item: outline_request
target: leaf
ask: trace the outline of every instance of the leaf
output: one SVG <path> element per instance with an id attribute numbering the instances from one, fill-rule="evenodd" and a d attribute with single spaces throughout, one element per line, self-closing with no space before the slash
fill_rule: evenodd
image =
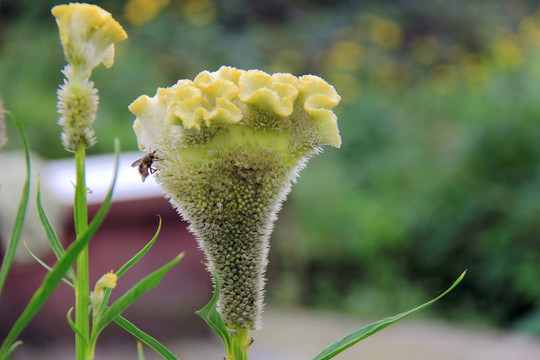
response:
<path id="1" fill-rule="evenodd" d="M 137 348 L 138 360 L 145 360 L 145 356 L 144 355 L 142 343 L 139 340 L 137 343 Z"/>
<path id="2" fill-rule="evenodd" d="M 117 278 L 119 278 L 128 270 L 142 258 L 150 249 L 153 245 L 157 239 L 160 232 L 162 223 L 161 221 L 161 217 L 159 217 L 159 221 L 158 228 L 154 236 L 150 241 L 150 242 L 146 244 L 144 248 L 140 250 L 137 254 L 124 264 L 116 273 Z M 105 292 L 101 306 L 98 311 L 98 317 L 104 312 L 109 299 L 111 294 L 112 289 L 108 288 L 105 291 Z"/>
<path id="3" fill-rule="evenodd" d="M 161 218 L 162 217 L 159 217 L 159 221 L 158 228 L 154 236 L 149 243 L 132 258 L 123 265 L 116 273 L 116 274 L 119 279 L 124 273 L 141 259 L 149 250 L 153 245 L 157 239 L 160 232 L 162 223 Z"/>
<path id="4" fill-rule="evenodd" d="M 217 310 L 216 305 L 219 297 L 220 287 L 219 281 L 214 271 L 212 273 L 214 278 L 215 288 L 213 296 L 208 304 L 195 313 L 200 316 L 214 331 L 223 341 L 227 349 L 229 349 L 231 345 L 231 337 L 227 328 L 220 314 Z"/>
<path id="5" fill-rule="evenodd" d="M 72 330 L 86 342 L 86 339 L 80 331 L 76 326 L 71 317 L 72 311 L 73 311 L 73 307 L 71 307 L 68 311 L 66 315 L 66 318 L 68 323 Z M 87 344 L 86 344 L 87 346 L 89 345 Z"/>
<path id="6" fill-rule="evenodd" d="M 123 317 L 118 315 L 114 320 L 117 324 L 140 340 L 150 347 L 159 354 L 165 359 L 170 360 L 178 360 L 178 358 L 173 354 L 163 345 L 153 337 L 147 334 L 138 328 L 132 323 Z"/>
<path id="7" fill-rule="evenodd" d="M 22 126 L 10 112 L 4 112 L 8 114 L 14 123 L 23 141 L 25 155 L 26 173 L 26 179 L 24 184 L 20 202 L 13 228 L 7 246 L 0 270 L 0 295 L 4 285 L 15 254 L 16 249 L 21 235 L 27 207 L 30 189 L 30 175 L 31 171 L 30 158 L 30 148 L 28 140 Z"/>
<path id="8" fill-rule="evenodd" d="M 444 292 L 434 299 L 406 312 L 387 318 L 371 324 L 350 334 L 326 348 L 312 360 L 325 360 L 330 359 L 362 340 L 397 322 L 398 321 L 418 311 L 423 309 L 437 301 L 446 295 L 458 285 L 464 277 L 467 271 L 466 269 L 455 282 Z"/>
<path id="9" fill-rule="evenodd" d="M 115 142 L 115 152 L 116 156 L 115 163 L 115 171 L 113 180 L 106 198 L 98 211 L 86 229 L 70 246 L 62 257 L 45 277 L 41 285 L 30 300 L 26 308 L 17 320 L 4 340 L 0 349 L 0 359 L 4 360 L 8 350 L 12 344 L 29 322 L 35 315 L 57 286 L 73 263 L 79 254 L 87 245 L 103 221 L 110 206 L 115 185 L 118 173 L 118 159 L 119 155 L 118 142 Z"/>
<path id="10" fill-rule="evenodd" d="M 19 346 L 23 344 L 23 342 L 21 341 L 15 341 L 17 342 L 13 343 L 7 351 L 7 359 L 11 359 L 10 358 L 15 349 Z"/>
<path id="11" fill-rule="evenodd" d="M 28 253 L 41 265 L 50 272 L 53 269 L 49 266 L 43 261 L 36 256 L 29 248 L 25 241 L 23 241 L 23 244 Z M 61 280 L 73 289 L 75 289 L 75 286 L 66 279 L 64 278 Z"/>
<path id="12" fill-rule="evenodd" d="M 92 332 L 92 344 L 96 339 L 100 332 L 112 321 L 119 315 L 130 305 L 142 295 L 150 289 L 158 285 L 161 280 L 169 270 L 181 260 L 184 254 L 182 253 L 171 261 L 141 280 L 123 295 L 119 298 L 104 312 L 102 317 L 99 318 L 98 322 Z"/>
<path id="13" fill-rule="evenodd" d="M 58 259 L 62 257 L 65 251 L 60 242 L 47 217 L 42 204 L 41 195 L 41 189 L 39 177 L 38 177 L 36 202 L 37 208 L 38 216 L 46 235 L 48 241 L 53 251 Z M 68 271 L 68 276 L 74 281 L 76 280 L 76 276 L 72 266 Z"/>

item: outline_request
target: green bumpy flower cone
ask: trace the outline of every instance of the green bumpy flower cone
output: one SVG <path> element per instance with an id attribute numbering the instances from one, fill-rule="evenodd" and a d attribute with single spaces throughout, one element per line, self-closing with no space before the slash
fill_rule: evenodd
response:
<path id="1" fill-rule="evenodd" d="M 245 329 L 254 330 L 260 325 L 269 239 L 277 213 L 299 171 L 308 159 L 325 145 L 341 146 L 335 113 L 330 110 L 341 100 L 333 87 L 320 78 L 309 75 L 298 78 L 289 74 L 270 75 L 258 70 L 245 71 L 223 66 L 216 73 L 202 72 L 194 81 L 182 80 L 170 88 L 160 89 L 153 98 L 141 95 L 129 108 L 137 117 L 134 126 L 140 148 L 148 153 L 155 153 L 152 167 L 156 172 L 155 179 L 183 218 L 187 220 L 208 260 L 209 268 L 215 272 L 221 284 L 218 309 L 230 331 Z"/>

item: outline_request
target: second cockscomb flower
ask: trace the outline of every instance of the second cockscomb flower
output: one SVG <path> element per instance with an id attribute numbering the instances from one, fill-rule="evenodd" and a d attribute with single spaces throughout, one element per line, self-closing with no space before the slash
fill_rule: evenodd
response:
<path id="1" fill-rule="evenodd" d="M 112 66 L 114 58 L 114 44 L 119 41 L 127 39 L 127 35 L 119 23 L 115 21 L 110 13 L 95 5 L 80 3 L 71 3 L 67 5 L 59 5 L 52 8 L 52 13 L 56 20 L 64 53 L 68 63 L 62 71 L 65 77 L 64 83 L 59 87 L 57 108 L 60 115 L 59 124 L 63 127 L 62 142 L 66 150 L 76 152 L 79 147 L 88 148 L 94 145 L 96 141 L 95 134 L 92 124 L 95 120 L 99 99 L 97 90 L 93 82 L 89 80 L 92 70 L 101 63 L 108 67 Z"/>

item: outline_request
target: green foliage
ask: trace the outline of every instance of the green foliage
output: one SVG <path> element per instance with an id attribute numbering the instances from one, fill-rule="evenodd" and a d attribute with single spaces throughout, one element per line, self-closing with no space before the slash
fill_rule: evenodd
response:
<path id="1" fill-rule="evenodd" d="M 465 276 L 466 271 L 461 274 L 461 275 L 452 285 L 452 286 L 434 299 L 406 312 L 381 320 L 371 324 L 348 335 L 327 347 L 312 360 L 328 360 L 335 357 L 335 356 L 364 339 L 378 332 L 402 319 L 427 307 L 442 298 L 457 286 Z"/>
<path id="2" fill-rule="evenodd" d="M 0 349 L 0 359 L 5 360 L 9 359 L 8 354 L 12 345 L 22 331 L 48 298 L 65 275 L 68 270 L 75 261 L 81 252 L 88 244 L 90 240 L 102 222 L 110 206 L 112 198 L 112 193 L 116 180 L 117 170 L 111 187 L 105 200 L 86 230 L 81 234 L 77 238 L 72 245 L 68 248 L 63 256 L 46 276 L 41 285 L 31 299 L 23 312 L 19 317 L 4 340 Z M 119 154 L 119 147 L 116 145 L 116 153 L 117 159 Z M 118 162 L 116 162 L 116 170 Z"/>
<path id="3" fill-rule="evenodd" d="M 323 293 L 337 294 L 332 298 L 343 306 L 351 298 L 364 305 L 363 298 L 379 291 L 378 309 L 387 299 L 393 286 L 399 285 L 404 293 L 422 294 L 421 287 L 430 284 L 442 286 L 459 268 L 469 267 L 473 275 L 455 300 L 470 312 L 483 312 L 484 320 L 504 326 L 538 307 L 540 287 L 537 281 L 540 246 L 538 242 L 540 211 L 540 162 L 538 80 L 524 75 L 535 70 L 538 53 L 512 74 L 500 73 L 488 82 L 483 92 L 463 90 L 443 97 L 433 94 L 427 84 L 383 99 L 370 95 L 372 89 L 368 88 L 358 100 L 342 107 L 340 116 L 344 145 L 340 151 L 328 153 L 310 163 L 292 194 L 294 212 L 300 218 L 301 230 L 309 247 L 305 269 L 309 274 L 308 301 L 313 302 Z M 358 273 L 363 277 L 362 288 L 354 287 L 358 280 L 348 275 Z M 531 91 L 516 94 L 511 91 L 518 84 Z M 326 282 L 330 287 L 320 288 Z M 429 274 L 437 274 L 438 280 Z"/>
<path id="4" fill-rule="evenodd" d="M 62 246 L 52 226 L 49 221 L 45 212 L 43 206 L 41 199 L 41 188 L 40 183 L 38 178 L 37 192 L 37 196 L 36 200 L 38 216 L 46 235 L 48 241 L 50 246 L 57 258 L 60 259 L 64 255 L 65 251 Z M 74 281 L 76 280 L 76 276 L 72 266 L 68 270 L 67 275 Z M 31 255 L 39 261 L 35 256 L 33 256 L 29 249 L 27 249 Z"/>
<path id="5" fill-rule="evenodd" d="M 161 280 L 169 270 L 181 260 L 183 256 L 183 252 L 171 261 L 142 279 L 122 296 L 115 301 L 105 312 L 97 317 L 97 324 L 95 324 L 92 330 L 91 342 L 95 344 L 100 333 L 103 329 L 126 309 L 130 305 L 148 290 L 158 285 Z"/>
<path id="6" fill-rule="evenodd" d="M 126 319 L 121 316 L 117 316 L 114 320 L 117 324 L 140 340 L 150 347 L 159 354 L 165 359 L 170 360 L 178 360 L 177 357 L 164 346 L 154 338 L 144 332 L 138 328 L 133 324 Z"/>
<path id="7" fill-rule="evenodd" d="M 25 154 L 26 177 L 17 213 L 5 254 L 2 260 L 2 264 L 0 268 L 0 296 L 7 277 L 8 273 L 14 258 L 16 249 L 20 239 L 27 208 L 30 189 L 30 172 L 31 168 L 30 161 L 30 148 L 28 140 L 20 122 L 13 117 L 10 113 L 8 113 L 16 126 L 23 141 Z"/>
<path id="8" fill-rule="evenodd" d="M 200 310 L 196 312 L 214 331 L 222 340 L 226 346 L 228 350 L 231 346 L 231 337 L 223 319 L 220 314 L 217 310 L 217 303 L 219 298 L 220 288 L 220 284 L 217 275 L 213 272 L 212 272 L 214 279 L 214 293 L 209 303 Z"/>

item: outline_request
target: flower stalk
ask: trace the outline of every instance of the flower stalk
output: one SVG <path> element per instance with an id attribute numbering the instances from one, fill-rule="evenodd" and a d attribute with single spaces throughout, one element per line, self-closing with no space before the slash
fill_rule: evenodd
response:
<path id="1" fill-rule="evenodd" d="M 251 340 L 248 339 L 248 330 L 244 329 L 238 331 L 235 333 L 231 334 L 231 338 L 230 347 L 226 349 L 226 360 L 248 360 L 248 349 L 251 344 Z"/>
<path id="2" fill-rule="evenodd" d="M 57 93 L 58 97 L 57 109 L 60 116 L 58 124 L 63 127 L 61 138 L 64 148 L 75 154 L 76 180 L 74 203 L 74 213 L 75 231 L 79 238 L 88 228 L 87 202 L 87 190 L 85 176 L 85 161 L 86 149 L 94 145 L 96 141 L 95 133 L 92 124 L 95 120 L 99 99 L 97 90 L 90 78 L 93 69 L 101 63 L 108 67 L 112 66 L 114 58 L 114 43 L 126 39 L 127 35 L 120 25 L 112 18 L 111 14 L 97 6 L 88 4 L 73 3 L 66 5 L 53 6 L 52 13 L 56 20 L 64 53 L 68 63 L 62 71 L 65 78 Z M 93 359 L 93 348 L 90 344 L 89 300 L 89 269 L 88 246 L 85 246 L 77 258 L 77 277 L 75 282 L 76 310 L 75 318 L 76 334 L 76 360 Z"/>

